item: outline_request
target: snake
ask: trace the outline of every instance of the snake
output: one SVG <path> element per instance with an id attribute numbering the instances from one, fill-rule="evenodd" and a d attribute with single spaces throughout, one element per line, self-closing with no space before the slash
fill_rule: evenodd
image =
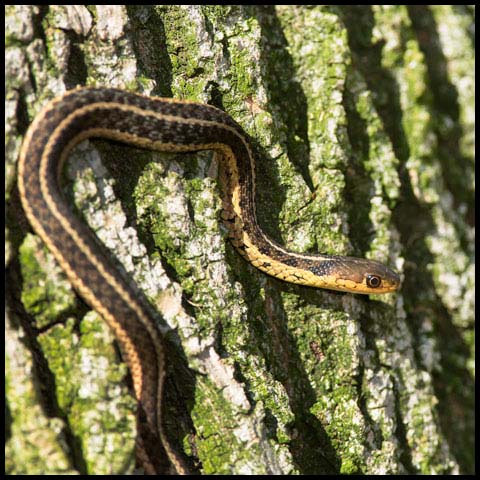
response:
<path id="1" fill-rule="evenodd" d="M 61 179 L 64 164 L 73 148 L 84 139 L 101 138 L 145 149 L 167 152 L 192 152 L 211 150 L 220 165 L 223 203 L 222 217 L 228 228 L 228 237 L 241 256 L 264 273 L 293 284 L 360 294 L 374 294 L 394 292 L 400 285 L 399 275 L 381 263 L 373 260 L 338 255 L 296 253 L 288 250 L 269 237 L 258 224 L 255 192 L 257 155 L 252 141 L 240 125 L 225 112 L 211 105 L 169 98 L 149 97 L 119 89 L 99 87 L 77 87 L 50 101 L 35 117 L 25 134 L 18 162 L 18 188 L 24 212 L 32 228 L 41 238 L 58 262 L 76 291 L 90 307 L 96 310 L 113 331 L 129 369 L 138 406 L 137 413 L 136 461 L 146 474 L 172 473 L 187 474 L 191 472 L 191 463 L 167 436 L 163 423 L 164 386 L 167 368 L 167 340 L 158 327 L 155 310 L 116 264 L 93 232 L 72 209 L 63 192 Z"/>

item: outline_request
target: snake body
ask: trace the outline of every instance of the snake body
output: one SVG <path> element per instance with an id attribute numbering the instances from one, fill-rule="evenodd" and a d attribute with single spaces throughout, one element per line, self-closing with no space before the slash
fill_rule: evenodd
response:
<path id="1" fill-rule="evenodd" d="M 162 402 L 166 366 L 165 340 L 157 327 L 150 306 L 121 274 L 98 243 L 94 234 L 72 211 L 62 193 L 60 185 L 62 167 L 73 147 L 86 138 L 100 137 L 148 149 L 172 152 L 192 152 L 202 150 L 213 150 L 220 161 L 225 194 L 223 218 L 229 227 L 229 236 L 240 254 L 256 267 L 268 274 L 291 283 L 357 293 L 384 293 L 396 290 L 399 285 L 399 276 L 381 263 L 370 260 L 330 255 L 305 255 L 288 251 L 268 237 L 257 224 L 255 204 L 255 159 L 248 136 L 239 125 L 224 112 L 212 106 L 169 99 L 147 97 L 111 88 L 78 88 L 53 100 L 38 114 L 27 131 L 21 151 L 18 168 L 18 183 L 22 205 L 33 228 L 52 252 L 75 288 L 87 303 L 99 313 L 113 330 L 130 369 L 138 405 L 137 459 L 147 474 L 168 472 L 189 473 L 187 465 L 168 440 L 162 422 Z"/>

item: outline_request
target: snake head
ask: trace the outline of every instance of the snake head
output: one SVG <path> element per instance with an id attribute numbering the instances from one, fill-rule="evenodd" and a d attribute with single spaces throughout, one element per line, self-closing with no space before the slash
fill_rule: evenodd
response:
<path id="1" fill-rule="evenodd" d="M 383 264 L 377 261 L 351 257 L 340 257 L 336 259 L 335 275 L 336 277 L 336 285 L 340 286 L 339 290 L 355 293 L 364 294 L 380 294 L 394 292 L 400 287 L 400 278 L 397 273 Z"/>
<path id="2" fill-rule="evenodd" d="M 352 293 L 363 294 L 380 294 L 393 292 L 399 288 L 400 284 L 400 278 L 398 274 L 381 263 L 376 261 L 353 257 L 347 257 L 330 255 L 326 256 L 319 255 L 317 256 L 305 257 L 312 263 L 304 270 L 308 270 L 308 274 L 302 278 L 303 283 L 311 286 Z M 294 283 L 302 283 L 298 281 Z"/>

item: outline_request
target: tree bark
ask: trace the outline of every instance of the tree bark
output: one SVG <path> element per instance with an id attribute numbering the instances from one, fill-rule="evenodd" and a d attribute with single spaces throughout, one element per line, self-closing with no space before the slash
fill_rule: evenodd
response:
<path id="1" fill-rule="evenodd" d="M 211 103 L 227 111 L 253 137 L 261 159 L 257 174 L 259 222 L 268 234 L 294 251 L 346 254 L 378 259 L 402 272 L 402 289 L 396 294 L 368 297 L 307 288 L 270 279 L 246 263 L 230 245 L 220 220 L 221 204 L 213 155 L 171 155 L 147 152 L 99 140 L 84 142 L 71 154 L 65 174 L 65 194 L 159 312 L 172 345 L 166 408 L 168 433 L 194 461 L 202 474 L 449 474 L 474 472 L 474 238 L 474 6 L 19 6 L 6 6 L 6 301 L 6 472 L 10 474 L 122 474 L 134 472 L 135 404 L 127 374 L 110 331 L 98 315 L 83 304 L 40 239 L 31 232 L 19 205 L 15 168 L 23 135 L 32 119 L 51 98 L 79 85 L 110 86 L 147 94 Z"/>

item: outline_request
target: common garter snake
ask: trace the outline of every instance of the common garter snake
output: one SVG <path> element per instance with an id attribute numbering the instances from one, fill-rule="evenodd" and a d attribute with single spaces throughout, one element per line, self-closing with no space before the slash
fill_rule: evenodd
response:
<path id="1" fill-rule="evenodd" d="M 188 467 L 167 438 L 162 423 L 162 404 L 165 373 L 165 340 L 157 327 L 149 305 L 135 293 L 134 289 L 122 276 L 107 255 L 100 249 L 93 233 L 71 210 L 62 193 L 60 186 L 62 166 L 75 145 L 89 137 L 101 137 L 148 149 L 172 152 L 214 151 L 222 165 L 225 196 L 223 217 L 229 228 L 229 237 L 241 255 L 257 268 L 284 281 L 321 288 L 364 294 L 393 292 L 399 285 L 399 276 L 382 264 L 375 261 L 344 256 L 301 254 L 288 251 L 269 238 L 258 226 L 255 207 L 255 159 L 248 136 L 239 125 L 224 112 L 212 106 L 169 99 L 147 97 L 111 88 L 80 88 L 68 92 L 50 102 L 35 118 L 25 135 L 18 166 L 18 182 L 22 205 L 33 228 L 52 252 L 75 288 L 87 303 L 99 313 L 113 330 L 130 369 L 138 405 L 137 458 L 147 474 L 165 473 L 169 466 L 162 457 L 179 473 L 188 473 Z"/>

